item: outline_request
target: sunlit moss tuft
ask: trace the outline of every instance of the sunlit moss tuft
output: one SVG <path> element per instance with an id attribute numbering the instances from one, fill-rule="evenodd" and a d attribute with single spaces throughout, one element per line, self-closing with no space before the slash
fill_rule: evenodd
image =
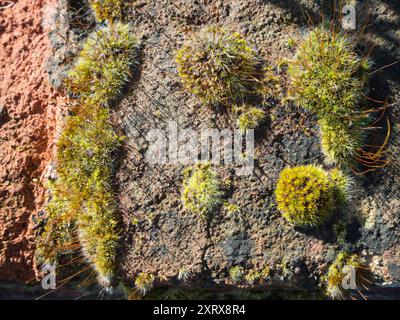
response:
<path id="1" fill-rule="evenodd" d="M 73 68 L 68 72 L 67 81 L 67 86 L 70 91 L 88 104 L 107 106 L 120 96 L 121 92 L 131 75 L 131 70 L 133 66 L 137 64 L 138 41 L 133 35 L 131 25 L 118 22 L 117 23 L 105 26 L 98 29 L 89 36 Z"/>
<path id="2" fill-rule="evenodd" d="M 107 21 L 111 22 L 117 20 L 121 20 L 126 13 L 126 12 L 135 0 L 89 0 L 91 6 L 95 14 L 97 20 L 101 22 L 103 21 Z"/>
<path id="3" fill-rule="evenodd" d="M 333 124 L 323 118 L 319 122 L 321 133 L 321 145 L 322 151 L 325 157 L 325 162 L 330 165 L 332 164 L 350 167 L 356 163 L 356 158 L 360 149 L 362 148 L 365 138 L 365 128 L 367 125 L 367 119 L 353 122 L 345 121 L 342 123 L 334 122 Z"/>
<path id="4" fill-rule="evenodd" d="M 306 226 L 316 226 L 322 224 L 332 212 L 334 208 L 333 188 L 333 184 L 328 175 L 324 170 L 319 167 L 311 165 L 301 166 L 291 168 L 287 168 L 282 171 L 275 191 L 278 208 L 287 220 L 297 225 Z"/>
<path id="5" fill-rule="evenodd" d="M 367 86 L 368 74 L 370 67 L 367 59 L 359 57 L 355 52 L 355 44 L 353 40 L 343 33 L 332 31 L 319 27 L 314 30 L 299 44 L 295 58 L 289 62 L 288 71 L 291 83 L 289 92 L 298 105 L 309 110 L 318 116 L 321 130 L 322 148 L 327 163 L 351 167 L 357 162 L 357 155 L 363 144 L 365 137 L 364 130 L 368 125 L 368 117 L 362 115 L 364 97 Z"/>
<path id="6" fill-rule="evenodd" d="M 318 117 L 334 121 L 345 118 L 359 109 L 359 103 L 363 97 L 366 71 L 368 71 L 368 61 L 359 57 L 354 51 L 354 43 L 345 35 L 341 33 L 328 30 L 321 27 L 310 32 L 308 36 L 298 47 L 295 59 L 289 63 L 289 67 L 288 71 L 291 78 L 290 91 L 298 105 L 308 109 L 318 115 Z"/>
<path id="7" fill-rule="evenodd" d="M 222 203 L 222 193 L 218 175 L 212 169 L 209 163 L 199 164 L 184 171 L 184 176 L 182 197 L 183 207 L 188 211 L 204 215 L 212 211 L 217 206 Z"/>
<path id="8" fill-rule="evenodd" d="M 254 269 L 252 269 L 248 271 L 245 276 L 245 281 L 249 284 L 253 284 L 258 281 L 261 277 L 261 273 Z"/>
<path id="9" fill-rule="evenodd" d="M 330 171 L 330 177 L 333 183 L 334 187 L 334 193 L 335 201 L 338 206 L 341 206 L 347 204 L 351 199 L 351 193 L 352 193 L 350 189 L 352 185 L 352 182 L 348 175 L 342 172 L 342 171 L 338 169 L 334 169 Z"/>
<path id="10" fill-rule="evenodd" d="M 124 139 L 114 132 L 110 119 L 110 112 L 107 107 L 119 94 L 130 76 L 130 67 L 136 63 L 137 40 L 132 36 L 130 26 L 119 22 L 101 28 L 94 32 L 86 42 L 77 62 L 68 75 L 67 86 L 71 93 L 77 98 L 74 102 L 57 143 L 56 166 L 57 177 L 49 185 L 51 199 L 46 208 L 48 221 L 43 232 L 37 239 L 37 257 L 39 262 L 57 262 L 61 255 L 70 255 L 82 251 L 83 256 L 96 272 L 99 283 L 109 290 L 112 286 L 115 267 L 115 259 L 119 237 L 118 222 L 112 184 L 112 178 L 114 167 L 114 155 Z"/>
<path id="11" fill-rule="evenodd" d="M 257 127 L 264 121 L 265 117 L 265 112 L 262 110 L 258 108 L 253 107 L 249 107 L 242 112 L 238 119 L 238 125 L 240 132 L 244 132 L 249 129 L 254 129 Z"/>
<path id="12" fill-rule="evenodd" d="M 306 165 L 283 169 L 280 175 L 275 192 L 278 208 L 286 219 L 293 224 L 301 226 L 317 226 L 323 224 L 326 220 L 338 206 L 345 204 L 349 199 L 349 195 L 350 179 L 343 172 L 338 169 L 333 169 L 330 173 L 317 166 L 311 165 Z"/>
<path id="13" fill-rule="evenodd" d="M 245 271 L 243 267 L 241 266 L 234 266 L 236 267 L 232 267 L 229 271 L 229 275 L 231 279 L 234 283 L 238 283 L 243 279 L 245 275 Z"/>
<path id="14" fill-rule="evenodd" d="M 66 252 L 71 243 L 79 242 L 85 257 L 93 266 L 97 272 L 99 280 L 105 287 L 110 287 L 114 268 L 114 261 L 118 239 L 117 223 L 113 193 L 110 183 L 111 179 L 113 162 L 112 155 L 120 145 L 122 137 L 117 136 L 109 123 L 109 114 L 107 109 L 99 109 L 91 114 L 83 114 L 71 116 L 67 119 L 66 125 L 57 144 L 57 180 L 50 186 L 52 198 L 46 209 L 48 213 L 50 222 L 46 225 L 44 234 L 38 239 L 38 254 L 45 260 L 54 261 L 59 253 Z"/>
<path id="15" fill-rule="evenodd" d="M 155 278 L 154 274 L 146 273 L 143 272 L 139 274 L 135 280 L 135 286 L 136 288 L 142 296 L 146 295 L 151 289 L 153 289 Z"/>
<path id="16" fill-rule="evenodd" d="M 205 103 L 215 104 L 218 103 L 228 103 L 242 97 L 254 88 L 259 61 L 254 50 L 249 46 L 244 38 L 238 32 L 230 32 L 217 26 L 212 26 L 202 30 L 187 41 L 177 53 L 176 58 L 179 74 L 186 89 L 197 96 Z"/>

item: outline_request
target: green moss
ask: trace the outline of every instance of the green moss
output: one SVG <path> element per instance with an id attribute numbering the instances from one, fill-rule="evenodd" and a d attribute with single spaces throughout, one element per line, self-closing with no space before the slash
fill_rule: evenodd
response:
<path id="1" fill-rule="evenodd" d="M 184 209 L 192 212 L 204 215 L 210 212 L 222 202 L 222 193 L 218 175 L 213 171 L 209 162 L 204 164 L 199 164 L 184 171 L 184 175 L 182 199 Z"/>
<path id="2" fill-rule="evenodd" d="M 44 232 L 37 240 L 37 256 L 39 261 L 56 263 L 61 255 L 70 254 L 80 249 L 87 261 L 93 266 L 100 284 L 107 288 L 111 288 L 119 235 L 116 207 L 112 185 L 112 177 L 114 166 L 114 155 L 124 138 L 116 134 L 110 122 L 110 111 L 106 108 L 120 93 L 122 88 L 129 79 L 131 66 L 136 63 L 135 56 L 137 43 L 131 32 L 130 26 L 118 23 L 100 28 L 94 32 L 86 42 L 77 62 L 68 75 L 67 87 L 77 98 L 57 143 L 57 179 L 51 182 L 49 187 L 52 198 L 46 208 L 48 219 Z"/>
<path id="3" fill-rule="evenodd" d="M 278 208 L 287 220 L 297 225 L 306 226 L 316 226 L 322 224 L 330 215 L 334 208 L 334 201 L 333 184 L 327 173 L 319 167 L 310 165 L 284 169 L 281 173 L 279 179 L 275 192 Z"/>
<path id="4" fill-rule="evenodd" d="M 307 38 L 299 44 L 295 58 L 289 64 L 288 72 L 291 82 L 289 92 L 298 105 L 310 110 L 318 116 L 321 130 L 321 145 L 327 163 L 350 167 L 354 166 L 357 161 L 357 156 L 365 138 L 364 129 L 368 124 L 368 117 L 363 115 L 363 109 L 362 105 L 366 91 L 366 85 L 368 77 L 369 63 L 367 59 L 359 57 L 355 52 L 355 42 L 344 34 L 328 30 L 321 27 L 310 32 Z"/>
<path id="5" fill-rule="evenodd" d="M 121 20 L 127 11 L 134 1 L 135 0 L 88 0 L 95 14 L 97 20 L 101 22 L 106 20 L 110 22 L 117 20 Z"/>
<path id="6" fill-rule="evenodd" d="M 204 29 L 187 41 L 177 53 L 176 60 L 178 67 L 178 71 L 183 84 L 188 91 L 196 95 L 206 104 L 225 103 L 227 104 L 234 100 L 242 98 L 246 93 L 253 90 L 256 82 L 257 72 L 259 61 L 254 50 L 249 46 L 241 35 L 235 32 L 230 32 L 217 26 L 212 26 Z"/>
<path id="7" fill-rule="evenodd" d="M 152 274 L 142 272 L 144 273 L 140 273 L 135 280 L 135 286 L 136 288 L 142 296 L 146 295 L 153 287 L 154 286 L 155 276 Z"/>
<path id="8" fill-rule="evenodd" d="M 295 59 L 289 63 L 289 67 L 288 71 L 291 78 L 291 82 L 290 91 L 295 99 L 299 106 L 306 108 L 315 113 L 321 118 L 329 119 L 335 121 L 345 118 L 357 111 L 364 92 L 365 76 L 368 69 L 368 61 L 357 56 L 354 50 L 354 44 L 347 36 L 341 33 L 327 30 L 323 28 L 317 28 L 309 33 L 308 37 L 298 46 L 297 53 Z"/>
<path id="9" fill-rule="evenodd" d="M 260 277 L 264 280 L 266 280 L 270 278 L 271 276 L 271 269 L 269 265 L 265 265 L 263 269 L 262 269 L 260 273 Z"/>
<path id="10" fill-rule="evenodd" d="M 349 202 L 350 198 L 351 192 L 350 188 L 352 183 L 351 180 L 348 175 L 344 174 L 341 170 L 338 169 L 334 169 L 330 171 L 330 177 L 333 183 L 334 187 L 334 193 L 335 201 L 337 205 L 344 205 Z"/>
<path id="11" fill-rule="evenodd" d="M 365 138 L 365 131 L 364 129 L 367 125 L 367 118 L 352 122 L 348 121 L 345 121 L 341 123 L 336 122 L 332 123 L 324 119 L 320 119 L 319 123 L 321 131 L 321 147 L 325 158 L 325 162 L 330 165 L 334 164 L 349 167 L 354 166 L 356 162 L 359 151 L 363 146 Z"/>
<path id="12" fill-rule="evenodd" d="M 261 278 L 261 273 L 254 269 L 252 269 L 248 271 L 245 276 L 245 281 L 249 284 L 253 284 Z"/>
<path id="13" fill-rule="evenodd" d="M 244 268 L 241 266 L 234 266 L 236 267 L 232 267 L 229 271 L 229 274 L 231 279 L 235 284 L 238 283 L 244 278 L 245 272 Z"/>
<path id="14" fill-rule="evenodd" d="M 358 280 L 362 280 L 362 273 L 365 273 L 366 268 L 363 265 L 362 261 L 358 255 L 346 253 L 347 252 L 340 252 L 337 256 L 335 260 L 329 268 L 327 275 L 323 278 L 326 282 L 326 294 L 332 298 L 343 298 L 346 291 L 342 286 L 342 282 L 345 276 L 348 276 L 344 271 L 349 272 L 349 267 L 354 268 L 356 273 L 356 283 L 360 284 Z"/>
<path id="15" fill-rule="evenodd" d="M 38 240 L 38 253 L 45 261 L 54 261 L 60 253 L 68 252 L 68 247 L 79 241 L 84 255 L 97 271 L 99 282 L 106 287 L 110 286 L 114 269 L 114 260 L 118 239 L 117 220 L 115 214 L 115 206 L 112 189 L 110 183 L 111 179 L 113 162 L 112 155 L 120 145 L 121 139 L 114 131 L 109 122 L 109 114 L 107 109 L 99 109 L 90 114 L 83 114 L 71 116 L 67 119 L 65 127 L 57 144 L 57 179 L 50 187 L 52 198 L 46 209 L 49 216 L 49 222 L 46 226 L 44 234 Z"/>
<path id="16" fill-rule="evenodd" d="M 107 106 L 120 96 L 122 90 L 130 77 L 132 68 L 137 62 L 138 42 L 132 33 L 131 25 L 118 22 L 117 23 L 105 26 L 98 29 L 89 36 L 74 66 L 68 73 L 66 85 L 70 91 L 88 104 Z"/>
<path id="17" fill-rule="evenodd" d="M 257 127 L 264 121 L 265 117 L 265 113 L 263 110 L 253 107 L 249 107 L 251 108 L 246 108 L 239 117 L 238 120 L 238 125 L 240 132 L 244 132 L 249 129 L 254 129 Z"/>
<path id="18" fill-rule="evenodd" d="M 237 205 L 232 203 L 226 202 L 225 202 L 223 206 L 228 215 L 228 216 L 233 215 L 240 212 L 240 207 Z"/>
<path id="19" fill-rule="evenodd" d="M 191 275 L 191 274 L 190 270 L 187 267 L 183 267 L 179 269 L 177 278 L 181 281 L 185 281 L 189 279 Z"/>

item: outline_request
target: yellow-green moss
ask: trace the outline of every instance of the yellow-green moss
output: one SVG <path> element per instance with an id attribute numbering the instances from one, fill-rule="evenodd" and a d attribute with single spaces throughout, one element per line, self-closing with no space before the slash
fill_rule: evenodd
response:
<path id="1" fill-rule="evenodd" d="M 249 129 L 254 129 L 260 125 L 265 118 L 265 113 L 263 110 L 253 107 L 248 107 L 250 108 L 245 108 L 241 114 L 238 119 L 238 125 L 240 132 L 244 132 Z"/>
<path id="2" fill-rule="evenodd" d="M 327 164 L 336 164 L 353 168 L 359 150 L 362 146 L 365 136 L 363 130 L 368 123 L 368 117 L 362 114 L 364 97 L 368 77 L 369 63 L 367 59 L 359 57 L 355 52 L 355 42 L 345 34 L 320 27 L 314 30 L 299 44 L 295 58 L 289 62 L 288 73 L 290 77 L 290 88 L 289 93 L 299 106 L 310 110 L 318 116 L 321 130 L 321 143 Z"/>
<path id="3" fill-rule="evenodd" d="M 343 298 L 346 290 L 342 287 L 342 282 L 345 276 L 347 276 L 346 272 L 350 272 L 349 268 L 354 268 L 356 273 L 356 277 L 355 281 L 357 286 L 357 280 L 360 280 L 361 273 L 365 273 L 366 268 L 363 265 L 362 261 L 359 256 L 355 254 L 351 254 L 344 252 L 340 252 L 337 256 L 334 262 L 330 266 L 327 274 L 324 279 L 326 282 L 326 294 L 334 299 L 339 298 Z"/>
<path id="4" fill-rule="evenodd" d="M 369 70 L 368 61 L 359 57 L 354 51 L 354 43 L 345 35 L 341 33 L 328 30 L 321 27 L 310 32 L 306 39 L 299 44 L 295 59 L 290 61 L 288 71 L 291 79 L 290 91 L 298 105 L 308 109 L 316 113 L 319 117 L 336 121 L 347 117 L 359 109 L 359 103 L 363 96 L 366 73 Z"/>
<path id="5" fill-rule="evenodd" d="M 83 49 L 80 53 L 76 63 L 68 73 L 66 84 L 69 90 L 79 98 L 89 104 L 107 106 L 113 101 L 120 96 L 122 90 L 130 77 L 132 68 L 137 62 L 137 58 L 138 42 L 133 35 L 131 25 L 119 22 L 104 26 L 92 33 L 85 42 Z"/>
<path id="6" fill-rule="evenodd" d="M 57 144 L 56 165 L 57 178 L 49 184 L 51 199 L 46 208 L 48 221 L 43 232 L 37 239 L 37 256 L 39 262 L 57 262 L 60 255 L 70 254 L 80 249 L 87 261 L 95 270 L 100 284 L 107 288 L 112 286 L 116 253 L 119 236 L 118 222 L 112 184 L 112 176 L 114 164 L 114 155 L 123 138 L 116 134 L 110 122 L 110 113 L 107 107 L 120 93 L 122 88 L 129 78 L 131 66 L 136 63 L 135 59 L 137 43 L 131 32 L 130 26 L 120 22 L 97 29 L 87 40 L 77 62 L 68 74 L 67 87 L 76 98 Z"/>
<path id="7" fill-rule="evenodd" d="M 248 271 L 245 276 L 245 281 L 249 284 L 253 284 L 258 281 L 261 277 L 261 273 L 254 269 L 252 269 Z"/>
<path id="8" fill-rule="evenodd" d="M 243 267 L 241 266 L 234 266 L 236 267 L 232 267 L 229 271 L 229 275 L 231 279 L 234 283 L 238 283 L 243 279 L 245 275 L 245 271 Z"/>
<path id="9" fill-rule="evenodd" d="M 139 293 L 144 296 L 145 295 L 152 289 L 154 285 L 155 277 L 153 274 L 143 272 L 139 274 L 135 280 L 135 286 Z"/>
<path id="10" fill-rule="evenodd" d="M 330 177 L 333 183 L 334 187 L 334 195 L 336 204 L 340 206 L 340 205 L 344 205 L 349 202 L 349 201 L 351 197 L 351 190 L 350 190 L 352 182 L 348 175 L 344 173 L 340 170 L 336 168 L 330 171 Z"/>
<path id="11" fill-rule="evenodd" d="M 85 112 L 79 115 L 70 116 L 66 121 L 66 125 L 57 144 L 57 180 L 50 185 L 52 198 L 46 209 L 49 218 L 43 234 L 38 240 L 38 255 L 45 261 L 55 261 L 59 254 L 69 252 L 68 248 L 71 244 L 79 242 L 85 257 L 97 271 L 99 282 L 106 287 L 110 287 L 114 268 L 114 261 L 118 239 L 117 220 L 115 213 L 115 205 L 111 183 L 113 159 L 113 154 L 120 144 L 121 138 L 114 131 L 109 122 L 109 114 L 107 109 L 95 108 L 89 115 Z"/>
<path id="12" fill-rule="evenodd" d="M 289 168 L 285 168 L 280 175 L 275 192 L 276 199 L 278 207 L 283 217 L 293 224 L 301 226 L 318 226 L 325 222 L 335 208 L 346 203 L 349 199 L 349 194 L 350 178 L 338 169 L 334 169 L 328 172 L 317 166 L 313 165 L 305 165 Z"/>
<path id="13" fill-rule="evenodd" d="M 179 74 L 186 89 L 197 96 L 205 103 L 228 103 L 242 97 L 254 88 L 259 61 L 254 50 L 249 46 L 244 38 L 238 32 L 230 32 L 217 26 L 211 26 L 202 30 L 186 42 L 177 53 L 176 58 Z"/>
<path id="14" fill-rule="evenodd" d="M 322 168 L 312 165 L 285 168 L 281 173 L 279 179 L 275 192 L 278 208 L 287 220 L 297 225 L 308 226 L 314 226 L 319 225 L 324 222 L 334 209 L 333 184 L 328 175 Z"/>
<path id="15" fill-rule="evenodd" d="M 240 208 L 237 204 L 226 202 L 225 202 L 223 206 L 225 210 L 229 216 L 240 212 Z"/>
<path id="16" fill-rule="evenodd" d="M 203 164 L 199 164 L 184 171 L 184 176 L 182 197 L 183 207 L 188 211 L 200 214 L 206 214 L 210 212 L 222 202 L 222 193 L 218 175 L 212 170 L 210 162 Z"/>
<path id="17" fill-rule="evenodd" d="M 127 11 L 134 1 L 135 0 L 88 0 L 95 14 L 97 20 L 101 22 L 106 20 L 111 22 L 115 20 L 120 20 L 123 18 Z"/>
<path id="18" fill-rule="evenodd" d="M 352 122 L 348 121 L 344 121 L 341 123 L 335 122 L 333 123 L 322 118 L 319 122 L 321 133 L 321 147 L 325 158 L 325 162 L 330 165 L 352 166 L 356 163 L 356 159 L 360 149 L 362 148 L 365 137 L 365 133 L 364 129 L 367 125 L 367 118 Z"/>

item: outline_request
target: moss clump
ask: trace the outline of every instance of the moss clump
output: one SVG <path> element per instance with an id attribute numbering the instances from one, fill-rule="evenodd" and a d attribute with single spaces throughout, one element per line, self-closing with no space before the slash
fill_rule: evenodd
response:
<path id="1" fill-rule="evenodd" d="M 48 216 L 48 222 L 43 233 L 37 240 L 37 256 L 39 261 L 55 263 L 62 255 L 70 255 L 80 249 L 86 259 L 95 269 L 100 284 L 107 288 L 111 288 L 119 233 L 117 226 L 116 206 L 112 186 L 112 177 L 114 165 L 113 155 L 121 144 L 123 138 L 116 134 L 110 123 L 110 112 L 106 107 L 117 97 L 130 75 L 130 68 L 135 62 L 135 53 L 137 42 L 131 34 L 130 26 L 118 23 L 100 28 L 93 33 L 86 42 L 77 62 L 68 75 L 67 86 L 77 98 L 57 144 L 57 179 L 51 182 L 49 188 L 52 197 L 46 209 Z"/>
<path id="2" fill-rule="evenodd" d="M 253 284 L 258 281 L 261 277 L 261 273 L 254 269 L 252 269 L 248 271 L 245 276 L 245 280 L 247 283 L 252 285 Z"/>
<path id="3" fill-rule="evenodd" d="M 146 295 L 151 289 L 153 289 L 155 278 L 156 277 L 152 274 L 142 272 L 144 273 L 140 273 L 135 280 L 135 286 L 136 288 L 142 296 Z"/>
<path id="4" fill-rule="evenodd" d="M 240 132 L 244 132 L 249 129 L 254 129 L 259 126 L 262 121 L 264 121 L 265 117 L 265 113 L 263 110 L 253 107 L 249 107 L 251 108 L 246 108 L 239 117 L 238 120 L 238 125 Z"/>
<path id="5" fill-rule="evenodd" d="M 91 6 L 95 14 L 97 20 L 101 22 L 106 20 L 111 22 L 115 20 L 121 20 L 131 4 L 133 3 L 133 0 L 89 0 Z"/>
<path id="6" fill-rule="evenodd" d="M 243 97 L 247 92 L 252 91 L 255 83 L 259 61 L 254 50 L 248 46 L 245 39 L 238 32 L 230 32 L 217 26 L 213 26 L 204 29 L 198 34 L 189 39 L 177 53 L 176 58 L 179 74 L 186 89 L 190 92 L 196 95 L 205 103 L 226 103 Z"/>
<path id="7" fill-rule="evenodd" d="M 342 206 L 347 204 L 350 201 L 351 197 L 351 192 L 350 188 L 352 184 L 352 182 L 348 175 L 344 174 L 341 170 L 337 169 L 334 169 L 330 171 L 330 179 L 332 180 L 334 187 L 334 193 L 335 201 L 338 206 Z"/>
<path id="8" fill-rule="evenodd" d="M 181 281 L 187 281 L 191 276 L 191 272 L 187 267 L 183 267 L 179 269 L 177 279 Z"/>
<path id="9" fill-rule="evenodd" d="M 137 62 L 138 42 L 134 36 L 130 25 L 119 22 L 99 28 L 89 36 L 73 68 L 68 72 L 67 81 L 67 86 L 70 91 L 88 104 L 107 106 L 111 102 L 118 98 L 124 86 L 128 81 L 131 73 L 131 69 Z"/>
<path id="10" fill-rule="evenodd" d="M 245 275 L 245 271 L 243 267 L 241 266 L 234 266 L 236 267 L 232 267 L 229 271 L 229 275 L 231 279 L 234 283 L 238 283 L 243 279 Z"/>
<path id="11" fill-rule="evenodd" d="M 228 216 L 234 215 L 235 214 L 240 213 L 241 210 L 239 206 L 238 205 L 233 203 L 225 202 L 223 206 L 224 210 L 226 211 Z"/>
<path id="12" fill-rule="evenodd" d="M 323 28 L 317 28 L 309 33 L 308 37 L 299 45 L 295 59 L 289 63 L 289 67 L 288 71 L 291 78 L 291 84 L 290 91 L 299 105 L 310 110 L 318 115 L 318 117 L 335 121 L 345 118 L 358 110 L 359 104 L 363 96 L 365 80 L 364 76 L 368 70 L 368 60 L 359 58 L 354 51 L 354 45 L 346 35 L 330 31 Z"/>
<path id="13" fill-rule="evenodd" d="M 351 272 L 351 268 L 354 268 L 356 277 L 355 281 L 356 285 L 364 283 L 366 278 L 364 278 L 365 274 L 367 270 L 364 266 L 361 259 L 358 255 L 354 254 L 350 254 L 345 252 L 340 252 L 337 256 L 335 260 L 329 268 L 327 275 L 325 276 L 326 286 L 326 291 L 327 295 L 334 299 L 339 298 L 344 298 L 344 295 L 347 290 L 343 287 L 342 283 L 344 278 Z"/>
<path id="14" fill-rule="evenodd" d="M 344 165 L 350 167 L 356 163 L 356 159 L 363 145 L 363 142 L 365 138 L 365 132 L 364 128 L 368 125 L 366 119 L 361 119 L 358 121 L 352 122 L 346 121 L 342 123 L 333 123 L 321 118 L 319 122 L 321 133 L 321 147 L 325 158 L 325 162 L 330 165 L 337 164 Z"/>
<path id="15" fill-rule="evenodd" d="M 335 207 L 334 192 L 334 184 L 328 173 L 321 168 L 313 165 L 307 165 L 290 168 L 286 168 L 281 172 L 275 192 L 278 208 L 282 214 L 289 222 L 302 226 L 317 226 L 322 224 L 330 215 Z"/>
<path id="16" fill-rule="evenodd" d="M 46 209 L 48 213 L 50 223 L 46 225 L 44 233 L 38 240 L 38 254 L 46 261 L 54 261 L 60 253 L 66 253 L 71 244 L 79 242 L 85 257 L 94 267 L 98 275 L 99 282 L 106 287 L 110 287 L 114 268 L 114 260 L 118 240 L 117 219 L 115 215 L 115 203 L 110 182 L 112 176 L 113 154 L 119 146 L 122 138 L 116 135 L 109 122 L 109 114 L 107 109 L 98 109 L 90 115 L 82 112 L 67 119 L 66 125 L 57 144 L 58 149 L 57 154 L 57 180 L 50 185 L 52 198 Z"/>
<path id="17" fill-rule="evenodd" d="M 359 150 L 362 146 L 364 138 L 363 130 L 368 124 L 368 118 L 362 111 L 361 105 L 364 96 L 369 68 L 368 60 L 360 57 L 356 54 L 354 49 L 355 45 L 349 37 L 339 32 L 334 32 L 320 27 L 310 32 L 307 38 L 299 44 L 296 56 L 289 64 L 288 72 L 290 77 L 291 83 L 289 92 L 298 104 L 314 113 L 318 116 L 321 129 L 322 147 L 328 163 L 349 166 L 353 166 Z"/>
<path id="18" fill-rule="evenodd" d="M 222 202 L 222 193 L 218 175 L 212 169 L 209 163 L 199 164 L 194 167 L 190 167 L 184 171 L 184 176 L 182 198 L 183 206 L 185 210 L 203 215 L 208 213 L 211 211 Z"/>

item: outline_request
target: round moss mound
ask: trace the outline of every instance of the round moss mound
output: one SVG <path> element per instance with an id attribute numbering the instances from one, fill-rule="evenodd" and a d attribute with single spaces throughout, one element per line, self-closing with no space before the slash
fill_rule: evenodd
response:
<path id="1" fill-rule="evenodd" d="M 355 45 L 352 40 L 342 33 L 331 31 L 321 27 L 310 32 L 307 38 L 299 44 L 295 58 L 290 62 L 288 71 L 290 76 L 291 83 L 290 88 L 290 92 L 297 104 L 317 114 L 319 118 L 328 119 L 335 122 L 340 121 L 357 111 L 359 107 L 359 103 L 363 97 L 367 74 L 369 67 L 368 60 L 359 57 L 354 51 Z"/>
<path id="2" fill-rule="evenodd" d="M 189 39 L 178 51 L 176 56 L 176 60 L 178 67 L 178 71 L 184 86 L 188 91 L 198 96 L 202 102 L 211 104 L 231 102 L 240 98 L 253 89 L 256 82 L 259 61 L 254 50 L 248 46 L 245 39 L 238 33 L 228 31 L 219 27 L 213 26 L 202 30 L 196 35 Z"/>
<path id="3" fill-rule="evenodd" d="M 275 192 L 278 208 L 286 219 L 290 222 L 300 226 L 316 226 L 321 225 L 332 212 L 335 206 L 334 195 L 334 185 L 327 172 L 317 166 L 309 165 L 283 169 L 281 173 Z"/>
<path id="4" fill-rule="evenodd" d="M 220 184 L 218 176 L 212 169 L 209 163 L 199 164 L 194 167 L 190 167 L 184 171 L 184 175 L 182 199 L 184 209 L 199 214 L 206 214 L 209 212 L 222 202 L 222 193 L 220 189 Z"/>

